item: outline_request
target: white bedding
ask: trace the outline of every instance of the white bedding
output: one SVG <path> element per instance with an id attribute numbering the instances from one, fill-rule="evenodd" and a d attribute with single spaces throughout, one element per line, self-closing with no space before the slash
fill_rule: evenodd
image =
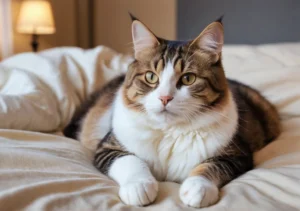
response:
<path id="1" fill-rule="evenodd" d="M 159 195 L 154 205 L 143 208 L 126 206 L 119 201 L 118 194 L 118 185 L 99 173 L 91 163 L 92 155 L 75 141 L 61 136 L 16 130 L 10 128 L 44 132 L 59 131 L 70 119 L 75 109 L 86 97 L 90 93 L 104 82 L 125 69 L 131 59 L 118 54 L 105 47 L 100 47 L 86 51 L 75 48 L 61 48 L 43 52 L 37 55 L 29 53 L 19 55 L 0 63 L 0 128 L 7 128 L 0 130 L 0 210 L 81 210 L 194 210 L 183 205 L 178 198 L 178 184 L 172 183 L 160 183 Z M 225 46 L 223 57 L 227 77 L 237 79 L 258 89 L 270 100 L 276 105 L 282 118 L 283 132 L 280 137 L 255 155 L 256 168 L 233 181 L 224 187 L 221 191 L 221 199 L 217 204 L 204 210 L 220 211 L 225 210 L 271 210 L 300 210 L 300 43 L 258 46 Z"/>

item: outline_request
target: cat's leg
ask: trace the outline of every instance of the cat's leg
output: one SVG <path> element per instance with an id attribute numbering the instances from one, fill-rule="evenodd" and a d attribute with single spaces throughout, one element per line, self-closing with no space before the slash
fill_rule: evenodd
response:
<path id="1" fill-rule="evenodd" d="M 181 186 L 179 194 L 181 199 L 186 205 L 194 207 L 206 207 L 216 203 L 219 198 L 219 190 L 222 186 L 249 170 L 253 167 L 253 161 L 252 154 L 248 148 L 248 147 L 238 141 L 234 141 L 227 146 L 218 156 L 213 157 L 206 160 L 201 164 L 194 168 L 190 173 L 189 177 L 185 180 Z"/>
<path id="2" fill-rule="evenodd" d="M 120 186 L 119 195 L 122 201 L 127 204 L 132 205 L 143 206 L 152 203 L 156 198 L 158 191 L 158 183 L 151 173 L 149 167 L 145 162 L 129 152 L 123 149 L 119 142 L 115 138 L 113 134 L 109 134 L 101 141 L 96 153 L 94 161 L 94 165 L 103 173 L 107 175 L 116 181 Z"/>

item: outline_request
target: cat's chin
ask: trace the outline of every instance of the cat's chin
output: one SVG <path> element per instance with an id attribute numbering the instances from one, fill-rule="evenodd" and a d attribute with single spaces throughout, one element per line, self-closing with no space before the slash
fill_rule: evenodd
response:
<path id="1" fill-rule="evenodd" d="M 168 110 L 164 109 L 159 111 L 154 112 L 153 111 L 151 115 L 150 113 L 150 119 L 159 125 L 163 125 L 168 126 L 176 124 L 183 119 L 179 117 L 179 116 L 172 112 Z"/>

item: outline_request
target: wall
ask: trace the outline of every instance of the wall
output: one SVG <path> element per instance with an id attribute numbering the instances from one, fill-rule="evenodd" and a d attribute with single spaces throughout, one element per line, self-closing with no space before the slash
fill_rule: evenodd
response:
<path id="1" fill-rule="evenodd" d="M 199 34 L 206 25 L 213 21 L 222 14 L 225 14 L 224 20 L 225 34 L 225 43 L 246 44 L 251 44 L 270 43 L 291 41 L 300 41 L 300 29 L 299 25 L 300 15 L 300 0 L 225 0 L 178 0 L 178 24 L 177 33 L 179 39 L 188 39 L 193 38 Z"/>
<path id="2" fill-rule="evenodd" d="M 56 29 L 56 33 L 52 35 L 41 35 L 39 38 L 39 50 L 45 49 L 58 46 L 75 46 L 79 45 L 79 39 L 77 35 L 78 29 L 77 18 L 77 4 L 79 0 L 50 0 L 53 8 L 53 13 L 55 21 Z M 22 0 L 12 0 L 12 17 L 14 29 L 13 30 L 14 53 L 18 53 L 22 52 L 31 51 L 31 47 L 30 45 L 31 39 L 31 35 L 20 34 L 16 32 L 15 28 Z M 81 41 L 83 44 L 84 46 L 84 41 Z"/>
<path id="3" fill-rule="evenodd" d="M 93 47 L 99 45 L 105 45 L 122 52 L 129 52 L 132 50 L 131 29 L 131 21 L 128 14 L 128 10 L 133 13 L 159 36 L 171 39 L 176 39 L 176 0 L 153 0 L 149 1 L 131 0 L 48 0 L 52 3 L 56 28 L 56 33 L 52 35 L 41 35 L 39 38 L 39 50 L 60 46 L 79 46 L 85 48 Z M 11 0 L 12 4 L 13 35 L 14 49 L 14 53 L 18 53 L 22 52 L 31 51 L 31 36 L 17 33 L 15 28 L 22 0 Z"/>
<path id="4" fill-rule="evenodd" d="M 10 0 L 2 0 L 0 4 L 0 60 L 1 60 L 12 55 L 13 47 L 12 31 L 11 14 L 11 5 Z"/>
<path id="5" fill-rule="evenodd" d="M 79 47 L 86 48 L 93 47 L 92 44 L 92 37 L 91 33 L 93 21 L 92 23 L 92 12 L 91 14 L 92 8 L 91 9 L 93 0 L 76 0 L 76 18 L 75 25 L 77 29 L 77 43 Z"/>
<path id="6" fill-rule="evenodd" d="M 106 45 L 120 52 L 128 52 L 132 51 L 131 26 L 131 21 L 129 17 L 128 12 L 132 13 L 149 27 L 156 35 L 169 39 L 176 39 L 176 0 L 104 0 L 94 0 L 94 31 L 93 35 L 94 39 L 94 45 Z"/>
<path id="7" fill-rule="evenodd" d="M 127 53 L 132 51 L 131 29 L 130 25 L 131 23 L 128 12 L 132 13 L 142 21 L 159 36 L 169 39 L 190 39 L 196 37 L 202 30 L 207 25 L 221 15 L 225 14 L 224 22 L 225 30 L 225 43 L 252 44 L 292 41 L 300 41 L 300 30 L 298 22 L 300 15 L 300 0 L 253 0 L 249 1 L 245 0 L 225 0 L 205 0 L 90 0 L 49 0 L 52 3 L 57 32 L 53 35 L 46 35 L 40 36 L 40 50 L 58 46 L 78 46 L 86 48 L 98 45 L 106 45 L 118 51 Z M 21 0 L 3 0 L 12 2 L 13 38 L 14 53 L 27 51 L 31 51 L 30 41 L 32 36 L 16 33 L 15 26 L 20 8 Z"/>

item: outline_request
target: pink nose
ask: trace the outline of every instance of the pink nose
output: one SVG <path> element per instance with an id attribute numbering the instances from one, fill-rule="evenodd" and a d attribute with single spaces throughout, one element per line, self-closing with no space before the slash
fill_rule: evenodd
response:
<path id="1" fill-rule="evenodd" d="M 171 96 L 160 96 L 159 98 L 164 106 L 165 106 L 174 98 Z"/>

